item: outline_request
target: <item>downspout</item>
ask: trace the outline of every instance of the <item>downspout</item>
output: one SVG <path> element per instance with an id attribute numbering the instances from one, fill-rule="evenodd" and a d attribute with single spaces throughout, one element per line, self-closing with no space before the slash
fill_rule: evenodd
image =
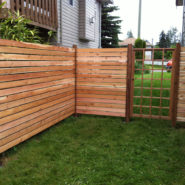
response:
<path id="1" fill-rule="evenodd" d="M 102 20 L 101 22 L 102 10 L 102 5 L 100 2 L 99 7 L 99 48 L 101 48 L 101 28 Z"/>
<path id="2" fill-rule="evenodd" d="M 182 46 L 185 46 L 185 0 L 184 0 L 183 5 L 183 17 L 182 30 Z"/>
<path id="3" fill-rule="evenodd" d="M 57 6 L 59 11 L 58 12 L 58 17 L 61 18 L 57 20 L 61 20 L 58 22 L 59 27 L 58 30 L 58 45 L 61 46 L 62 44 L 62 0 L 58 0 L 57 3 L 58 1 L 58 5 Z"/>

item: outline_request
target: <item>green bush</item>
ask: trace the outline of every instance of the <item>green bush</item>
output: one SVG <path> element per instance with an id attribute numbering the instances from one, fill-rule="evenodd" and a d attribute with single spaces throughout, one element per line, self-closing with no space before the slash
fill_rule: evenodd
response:
<path id="1" fill-rule="evenodd" d="M 136 40 L 134 46 L 136 48 L 146 48 L 146 42 L 143 40 L 139 38 L 137 39 Z M 142 59 L 143 57 L 143 52 L 141 51 L 137 51 L 135 55 L 136 59 Z"/>
<path id="2" fill-rule="evenodd" d="M 143 67 L 142 64 L 142 62 L 140 61 L 135 61 L 135 74 L 142 74 L 142 71 L 141 71 Z M 150 70 L 146 70 L 146 69 L 150 69 L 150 66 L 146 65 L 144 65 L 144 70 L 145 68 L 144 73 L 145 74 L 150 74 Z M 140 69 L 140 70 L 139 71 L 139 69 Z"/>
<path id="3" fill-rule="evenodd" d="M 41 43 L 41 39 L 39 36 L 39 32 L 36 28 L 32 28 L 32 29 L 27 26 L 28 23 L 30 23 L 30 20 L 26 19 L 23 15 L 22 17 L 19 12 L 15 12 L 13 13 L 9 12 L 9 17 L 1 21 L 0 26 L 0 37 L 3 39 L 13 40 L 27 42 L 37 43 Z"/>

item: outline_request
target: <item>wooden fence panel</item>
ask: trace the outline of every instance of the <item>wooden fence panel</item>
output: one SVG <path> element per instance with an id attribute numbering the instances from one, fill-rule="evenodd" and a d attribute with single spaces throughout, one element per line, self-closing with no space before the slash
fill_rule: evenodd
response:
<path id="1" fill-rule="evenodd" d="M 40 45 L 17 42 L 14 41 L 0 40 L 0 116 L 0 153 L 1 153 L 25 140 L 46 129 L 71 115 L 75 113 L 75 88 L 74 84 L 75 78 L 75 50 L 73 49 L 51 46 Z"/>
<path id="2" fill-rule="evenodd" d="M 178 96 L 177 113 L 177 121 L 181 121 L 185 122 L 185 47 L 182 47 L 181 49 L 180 58 L 180 62 L 179 79 L 179 85 Z"/>
<path id="3" fill-rule="evenodd" d="M 77 96 L 77 113 L 82 114 L 89 114 L 102 115 L 113 116 L 126 117 L 126 97 L 127 75 L 127 48 L 120 48 L 118 49 L 78 49 L 77 52 Z"/>

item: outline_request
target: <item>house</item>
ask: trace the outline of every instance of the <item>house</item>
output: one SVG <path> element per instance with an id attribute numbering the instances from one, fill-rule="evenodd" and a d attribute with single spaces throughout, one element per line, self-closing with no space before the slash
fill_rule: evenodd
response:
<path id="1" fill-rule="evenodd" d="M 121 42 L 119 42 L 119 46 L 122 47 L 128 47 L 129 44 L 132 44 L 134 47 L 136 39 L 137 38 L 128 38 L 126 39 Z M 150 51 L 146 51 L 145 54 L 145 59 L 147 60 L 151 60 L 152 56 L 152 52 Z M 146 48 L 152 48 L 153 47 L 152 44 L 147 41 L 146 42 Z"/>
<path id="2" fill-rule="evenodd" d="M 1 18 L 6 17 L 6 10 L 9 9 L 12 11 L 18 11 L 27 18 L 31 20 L 31 24 L 47 30 L 52 30 L 57 32 L 57 45 L 61 46 L 70 47 L 76 45 L 80 48 L 97 48 L 101 47 L 101 4 L 108 0 L 0 0 L 1 3 L 6 1 L 6 4 L 0 15 Z"/>
<path id="3" fill-rule="evenodd" d="M 176 6 L 183 6 L 183 17 L 182 30 L 182 46 L 185 46 L 185 1 L 183 0 L 176 0 Z"/>

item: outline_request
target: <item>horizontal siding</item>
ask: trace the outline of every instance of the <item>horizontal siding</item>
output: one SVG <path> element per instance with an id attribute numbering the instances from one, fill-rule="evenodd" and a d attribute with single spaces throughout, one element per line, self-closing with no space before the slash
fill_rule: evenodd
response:
<path id="1" fill-rule="evenodd" d="M 79 2 L 78 0 L 74 0 L 74 6 L 72 6 L 69 4 L 69 0 L 62 0 L 61 5 L 61 7 L 58 7 L 59 17 L 61 16 L 63 18 L 58 20 L 62 20 L 61 25 L 59 21 L 59 25 L 58 34 L 58 40 L 60 40 L 60 45 L 63 46 L 67 47 L 71 47 L 75 44 L 76 45 L 80 48 L 97 48 L 99 47 L 100 35 L 100 28 L 99 30 L 100 24 L 100 14 L 99 10 L 101 5 L 95 0 L 91 0 L 89 1 L 93 1 L 91 5 L 93 4 L 93 6 L 88 8 L 87 10 L 90 11 L 90 10 L 94 12 L 96 6 L 96 13 L 95 28 L 94 32 L 95 36 L 95 40 L 93 42 L 91 41 L 89 42 L 80 40 L 79 37 L 79 31 L 80 27 L 79 22 Z M 91 32 L 91 30 L 89 30 L 89 35 Z M 60 5 L 59 1 L 58 0 L 58 5 Z"/>

